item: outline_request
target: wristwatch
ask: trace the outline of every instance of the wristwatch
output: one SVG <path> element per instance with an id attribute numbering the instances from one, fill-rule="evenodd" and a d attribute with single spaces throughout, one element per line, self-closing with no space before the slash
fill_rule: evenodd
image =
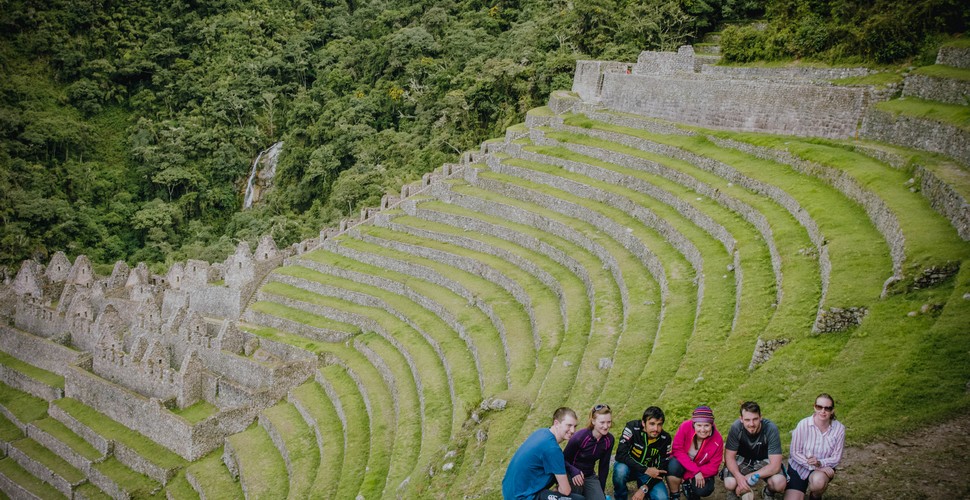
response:
<path id="1" fill-rule="evenodd" d="M 643 493 L 646 494 L 648 493 L 648 488 L 647 486 L 643 486 L 640 488 Z"/>

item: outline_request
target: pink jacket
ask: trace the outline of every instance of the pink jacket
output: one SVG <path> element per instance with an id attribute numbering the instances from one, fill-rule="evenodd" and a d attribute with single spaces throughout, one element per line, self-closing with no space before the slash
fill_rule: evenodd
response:
<path id="1" fill-rule="evenodd" d="M 689 457 L 688 452 L 695 434 L 692 421 L 688 419 L 680 425 L 673 439 L 671 457 L 676 458 L 686 471 L 683 477 L 687 479 L 694 477 L 700 471 L 705 478 L 715 476 L 722 462 L 724 441 L 717 428 L 713 426 L 712 435 L 705 439 L 693 460 Z"/>

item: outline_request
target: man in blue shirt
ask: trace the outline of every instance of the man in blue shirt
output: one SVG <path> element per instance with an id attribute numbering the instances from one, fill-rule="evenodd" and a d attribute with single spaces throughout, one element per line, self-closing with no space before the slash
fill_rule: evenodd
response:
<path id="1" fill-rule="evenodd" d="M 520 446 L 511 459 L 502 483 L 503 496 L 505 500 L 584 500 L 580 494 L 572 494 L 571 486 L 566 472 L 565 461 L 559 443 L 568 440 L 576 430 L 577 416 L 571 408 L 561 407 L 554 412 L 552 427 L 537 430 Z M 558 491 L 548 489 L 554 482 Z"/>

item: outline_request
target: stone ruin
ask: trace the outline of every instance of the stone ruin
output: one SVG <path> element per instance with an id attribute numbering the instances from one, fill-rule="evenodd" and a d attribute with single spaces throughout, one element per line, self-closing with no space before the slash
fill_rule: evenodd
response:
<path id="1" fill-rule="evenodd" d="M 119 261 L 108 278 L 96 277 L 89 259 L 82 254 L 72 264 L 62 251 L 55 254 L 46 266 L 30 260 L 24 262 L 3 298 L 3 311 L 12 311 L 12 325 L 2 326 L 0 345 L 66 378 L 62 396 L 73 398 L 144 434 L 191 461 L 220 446 L 227 435 L 244 430 L 264 408 L 276 403 L 290 388 L 310 378 L 318 362 L 312 355 L 268 343 L 240 328 L 238 318 L 252 296 L 260 278 L 279 265 L 288 252 L 281 252 L 267 235 L 253 253 L 244 241 L 223 263 L 212 264 L 195 260 L 173 264 L 165 275 L 153 274 L 143 262 L 133 269 Z M 200 403 L 214 407 L 210 416 L 193 425 L 177 415 L 178 411 Z"/>

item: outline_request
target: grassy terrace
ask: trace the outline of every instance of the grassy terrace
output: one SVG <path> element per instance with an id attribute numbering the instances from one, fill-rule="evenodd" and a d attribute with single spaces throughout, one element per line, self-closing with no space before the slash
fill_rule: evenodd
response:
<path id="1" fill-rule="evenodd" d="M 44 418 L 47 414 L 48 403 L 41 399 L 6 385 L 0 382 L 0 404 L 5 408 L 18 420 L 23 424 Z"/>
<path id="2" fill-rule="evenodd" d="M 948 79 L 964 81 L 970 81 L 970 69 L 959 68 L 943 65 L 932 65 L 919 67 L 913 70 L 911 74 L 916 74 L 928 76 L 936 78 Z"/>
<path id="3" fill-rule="evenodd" d="M 650 142 L 676 148 L 726 164 L 745 176 L 777 187 L 794 198 L 818 225 L 830 257 L 832 269 L 825 305 L 836 307 L 862 305 L 879 297 L 883 283 L 892 273 L 888 247 L 861 207 L 821 180 L 800 175 L 786 165 L 760 159 L 733 149 L 720 148 L 702 136 L 678 136 L 662 135 L 595 122 L 579 115 L 566 118 L 567 124 L 585 128 L 593 128 L 626 134 Z M 548 135 L 557 140 L 603 146 L 604 141 L 570 133 L 556 132 Z M 731 196 L 736 191 L 732 185 Z"/>
<path id="4" fill-rule="evenodd" d="M 376 321 L 383 329 L 382 335 L 387 335 L 398 345 L 405 350 L 405 356 L 411 357 L 425 391 L 426 415 L 435 415 L 433 431 L 450 434 L 448 423 L 452 421 L 452 406 L 450 382 L 441 359 L 433 348 L 417 330 L 396 316 L 384 310 L 314 293 L 304 289 L 276 282 L 266 284 L 263 290 L 310 304 L 339 309 Z M 343 284 L 340 278 L 326 275 L 306 268 L 285 267 L 278 270 L 279 273 L 288 273 L 308 282 L 325 283 L 332 286 L 339 286 Z M 477 382 L 463 387 L 459 395 L 477 392 Z M 468 399 L 463 401 L 464 405 L 471 404 Z"/>
<path id="5" fill-rule="evenodd" d="M 688 238 L 701 251 L 706 275 L 703 301 L 696 320 L 696 327 L 688 342 L 687 350 L 677 374 L 668 380 L 666 397 L 675 396 L 678 387 L 689 381 L 691 395 L 705 399 L 722 392 L 726 387 L 694 382 L 711 363 L 709 353 L 713 350 L 720 350 L 722 354 L 719 358 L 734 369 L 747 364 L 757 336 L 766 326 L 774 297 L 774 278 L 767 250 L 763 246 L 741 245 L 740 253 L 742 266 L 737 272 L 743 272 L 745 284 L 739 295 L 736 290 L 734 277 L 727 267 L 733 264 L 733 258 L 726 253 L 723 245 L 672 207 L 631 189 L 620 187 L 567 172 L 557 167 L 545 167 L 543 171 L 575 180 L 611 193 L 648 208 Z M 739 234 L 731 232 L 738 241 L 757 241 L 758 232 L 738 218 L 718 209 L 711 213 L 712 218 L 720 218 Z M 588 164 L 603 163 L 593 158 L 582 156 L 562 148 L 528 147 L 528 151 Z M 696 193 L 665 180 L 651 179 L 669 187 L 668 193 L 677 193 L 683 201 L 702 211 L 710 208 L 710 203 L 695 199 Z M 736 298 L 740 296 L 745 308 L 736 308 Z M 627 171 L 631 179 L 639 178 L 634 171 Z M 726 383 L 737 383 L 737 379 L 722 381 Z"/>
<path id="6" fill-rule="evenodd" d="M 25 470 L 10 457 L 0 459 L 0 475 L 8 478 L 27 491 L 38 497 L 47 499 L 66 498 L 64 495 L 50 485 L 41 481 Z"/>
<path id="7" fill-rule="evenodd" d="M 907 271 L 920 271 L 926 266 L 943 262 L 961 260 L 970 257 L 970 250 L 962 239 L 955 233 L 951 224 L 935 212 L 927 199 L 918 192 L 909 192 L 907 182 L 913 173 L 905 170 L 896 169 L 871 157 L 830 141 L 818 140 L 797 140 L 776 136 L 733 134 L 734 138 L 760 146 L 787 150 L 800 158 L 840 170 L 849 175 L 865 189 L 875 194 L 883 200 L 897 218 L 904 236 L 907 261 Z"/>
<path id="8" fill-rule="evenodd" d="M 647 181 L 672 193 L 693 193 L 693 188 L 679 187 L 681 178 L 693 179 L 710 192 L 716 192 L 718 197 L 695 199 L 695 208 L 703 208 L 709 215 L 731 213 L 740 218 L 742 216 L 728 210 L 727 199 L 733 199 L 750 207 L 765 218 L 770 230 L 768 235 L 758 235 L 751 239 L 738 239 L 738 252 L 768 251 L 759 241 L 769 238 L 774 242 L 781 261 L 780 273 L 783 278 L 781 285 L 781 301 L 776 307 L 760 310 L 771 318 L 762 336 L 768 338 L 777 338 L 811 326 L 821 291 L 818 262 L 813 252 L 805 252 L 813 246 L 805 231 L 787 210 L 766 197 L 729 183 L 717 175 L 680 160 L 593 138 L 581 138 L 575 143 L 576 135 L 559 136 L 563 145 L 578 144 L 594 148 L 604 154 L 619 154 L 637 162 L 640 168 L 625 168 L 596 158 L 596 163 L 587 162 Z M 588 122 L 593 130 L 637 134 L 638 130 L 595 122 Z"/>
<path id="9" fill-rule="evenodd" d="M 401 481 L 417 466 L 430 460 L 430 451 L 444 445 L 447 441 L 445 436 L 440 433 L 429 433 L 422 436 L 422 425 L 429 425 L 429 419 L 424 417 L 413 377 L 405 359 L 392 345 L 375 333 L 362 334 L 355 339 L 353 347 L 345 343 L 331 343 L 312 341 L 305 338 L 265 327 L 252 327 L 246 329 L 258 335 L 277 341 L 299 346 L 317 354 L 330 354 L 348 366 L 353 366 L 362 382 L 367 387 L 375 419 L 379 417 L 386 439 L 393 443 L 391 455 L 391 468 L 387 474 L 389 485 Z M 319 451 L 315 451 L 318 463 L 303 475 L 312 491 L 319 494 L 325 490 L 313 490 L 314 477 L 322 484 L 332 477 L 332 464 L 327 464 L 326 453 L 322 458 Z M 313 396 L 321 394 L 309 388 L 302 388 L 301 392 L 291 395 L 304 409 L 315 414 L 319 409 L 312 405 L 322 404 Z M 319 435 L 325 439 L 324 446 L 329 449 L 333 444 L 329 442 L 337 432 L 342 435 L 343 429 L 327 427 L 338 421 L 334 416 L 328 416 L 329 421 L 314 420 Z M 373 363 L 361 353 L 359 349 L 369 349 L 377 354 L 382 362 L 392 373 L 394 386 L 389 386 Z M 318 450 L 322 447 L 316 440 L 316 432 L 311 432 L 313 450 Z M 420 452 L 416 461 L 415 451 Z M 304 399 L 311 398 L 312 402 Z"/>
<path id="10" fill-rule="evenodd" d="M 159 483 L 143 475 L 136 472 L 117 460 L 113 455 L 102 462 L 95 463 L 91 466 L 108 478 L 134 498 L 165 498 L 165 495 Z"/>
<path id="11" fill-rule="evenodd" d="M 119 442 L 138 453 L 144 459 L 164 469 L 178 468 L 184 466 L 187 462 L 175 453 L 155 443 L 139 433 L 128 428 L 78 401 L 71 398 L 63 398 L 50 403 L 59 407 L 81 423 L 107 439 Z"/>
<path id="12" fill-rule="evenodd" d="M 282 440 L 282 445 L 286 454 L 289 459 L 289 467 L 287 471 L 289 479 L 289 495 L 294 498 L 305 498 L 309 496 L 311 486 L 317 473 L 320 461 L 319 450 L 316 444 L 315 435 L 294 406 L 290 403 L 282 402 L 264 411 L 260 416 L 260 424 L 267 428 L 272 428 Z"/>
<path id="13" fill-rule="evenodd" d="M 215 450 L 186 468 L 186 478 L 203 489 L 198 493 L 208 499 L 226 500 L 239 498 L 243 495 L 240 483 L 232 477 L 222 461 L 223 447 Z"/>
<path id="14" fill-rule="evenodd" d="M 627 319 L 628 324 L 635 324 L 644 328 L 644 334 L 630 335 L 631 340 L 641 342 L 644 348 L 652 344 L 653 335 L 656 331 L 659 291 L 641 262 L 618 243 L 589 223 L 570 218 L 537 205 L 498 194 L 497 190 L 488 191 L 466 186 L 456 186 L 454 191 L 464 197 L 485 200 L 491 205 L 501 204 L 526 210 L 540 218 L 556 221 L 574 229 L 605 249 L 618 261 L 623 278 L 631 297 L 639 297 L 640 301 L 631 299 L 631 310 Z M 582 392 L 579 385 L 572 385 L 578 373 L 577 367 L 582 360 L 582 352 L 573 352 L 574 347 L 568 346 L 568 350 L 562 348 L 556 363 L 550 365 L 545 381 L 568 381 L 562 384 L 555 383 L 547 388 L 540 396 L 544 402 L 542 407 L 534 405 L 524 426 L 521 422 L 508 422 L 509 428 L 518 430 L 518 435 L 511 439 L 520 439 L 537 425 L 543 425 L 554 407 L 562 404 L 564 397 L 569 399 L 569 403 L 579 408 L 593 403 L 589 401 L 573 400 L 573 392 Z M 594 323 L 594 329 L 603 328 L 622 328 L 622 311 L 614 310 L 604 312 L 614 317 L 597 315 L 603 324 Z M 484 460 L 506 460 L 511 452 L 508 448 L 498 449 L 501 445 L 491 438 L 487 446 L 496 448 L 491 455 L 486 451 Z M 504 180 L 513 185 L 521 186 L 527 184 L 520 180 L 505 176 Z M 502 415 L 491 422 L 491 430 L 503 424 Z M 570 335 L 566 337 L 567 342 L 583 342 L 584 338 Z M 477 479 L 484 487 L 489 483 L 481 473 Z M 500 471 L 492 474 L 490 481 L 500 481 Z M 602 389 L 602 384 L 590 383 L 595 389 L 594 393 Z M 468 200 L 457 199 L 455 203 L 463 206 Z M 633 355 L 637 352 L 616 352 L 618 357 L 622 354 Z M 500 182 L 493 182 L 491 188 L 500 188 Z M 619 330 L 612 335 L 623 335 Z M 592 266 L 596 259 L 590 258 Z M 594 378 L 600 373 L 591 373 Z M 567 366 L 565 361 L 570 361 L 571 365 Z M 616 342 L 615 337 L 608 342 Z M 492 430 L 490 436 L 496 433 Z"/>
<path id="15" fill-rule="evenodd" d="M 49 386 L 63 389 L 64 385 L 64 377 L 22 361 L 4 352 L 0 351 L 0 365 L 18 372 Z"/>
<path id="16" fill-rule="evenodd" d="M 20 440 L 12 442 L 11 447 L 16 448 L 33 460 L 41 464 L 52 472 L 57 476 L 72 484 L 80 482 L 85 477 L 83 473 L 63 459 L 52 452 L 39 443 L 29 438 L 25 438 Z"/>
<path id="17" fill-rule="evenodd" d="M 186 471 L 184 468 L 166 484 L 165 490 L 166 498 L 173 500 L 196 500 L 201 498 L 199 493 L 195 491 L 186 478 Z M 102 492 L 103 497 L 94 496 L 93 498 L 104 498 L 106 499 L 111 498 Z M 87 496 L 84 498 L 92 498 Z"/>
<path id="18" fill-rule="evenodd" d="M 956 127 L 970 133 L 970 106 L 949 104 L 909 97 L 875 103 L 876 109 L 894 114 L 915 118 L 936 121 Z"/>
<path id="19" fill-rule="evenodd" d="M 336 411 L 333 403 L 316 381 L 310 381 L 290 391 L 288 400 L 306 410 L 315 425 L 320 453 L 320 465 L 315 475 L 311 491 L 321 493 L 338 490 L 343 476 L 343 460 L 345 449 L 344 429 Z"/>
<path id="20" fill-rule="evenodd" d="M 340 242 L 339 251 L 347 251 L 365 257 L 370 261 L 379 262 L 383 259 L 405 263 L 416 268 L 423 268 L 463 284 L 466 290 L 480 303 L 489 304 L 507 332 L 508 353 L 507 378 L 513 387 L 525 384 L 534 372 L 536 363 L 531 332 L 532 328 L 526 311 L 514 299 L 510 294 L 499 286 L 479 276 L 448 266 L 436 261 L 384 248 L 376 244 L 354 239 L 345 239 Z M 482 370 L 487 373 L 500 369 L 501 365 L 490 366 L 486 364 Z M 407 284 L 417 286 L 424 280 L 415 280 L 412 276 Z M 505 356 L 492 360 L 493 363 L 502 363 Z M 467 308 L 476 307 L 475 304 L 465 301 Z"/>
<path id="21" fill-rule="evenodd" d="M 78 454 L 88 460 L 93 461 L 101 457 L 101 453 L 90 444 L 59 421 L 49 417 L 33 422 L 36 427 L 50 435 L 66 445 Z"/>
<path id="22" fill-rule="evenodd" d="M 442 286 L 398 272 L 362 262 L 331 252 L 319 250 L 301 256 L 302 258 L 321 265 L 362 276 L 374 276 L 386 281 L 405 287 L 412 293 L 425 298 L 438 304 L 452 315 L 458 323 L 464 326 L 467 334 L 478 353 L 480 359 L 488 359 L 489 363 L 479 364 L 481 382 L 484 394 L 493 394 L 508 388 L 508 355 L 504 350 L 498 329 L 483 311 L 458 294 Z"/>
<path id="23" fill-rule="evenodd" d="M 282 457 L 276 448 L 267 432 L 261 426 L 255 425 L 245 431 L 228 437 L 228 441 L 235 452 L 235 456 L 239 469 L 240 483 L 247 497 L 252 498 L 285 498 L 289 492 L 289 487 L 285 464 Z"/>
<path id="24" fill-rule="evenodd" d="M 360 492 L 368 491 L 379 494 L 383 486 L 384 477 L 375 477 L 368 473 L 369 464 L 380 462 L 380 456 L 387 451 L 380 441 L 383 437 L 370 434 L 370 420 L 363 397 L 352 380 L 343 367 L 336 365 L 332 365 L 320 369 L 318 380 L 322 384 L 327 384 L 335 394 L 339 395 L 339 404 L 346 418 L 345 443 L 345 451 L 339 486 L 335 491 L 334 498 L 354 498 Z M 369 459 L 372 453 L 379 453 L 378 460 Z M 372 435 L 373 443 L 367 437 Z M 382 486 L 379 490 L 377 482 Z"/>

